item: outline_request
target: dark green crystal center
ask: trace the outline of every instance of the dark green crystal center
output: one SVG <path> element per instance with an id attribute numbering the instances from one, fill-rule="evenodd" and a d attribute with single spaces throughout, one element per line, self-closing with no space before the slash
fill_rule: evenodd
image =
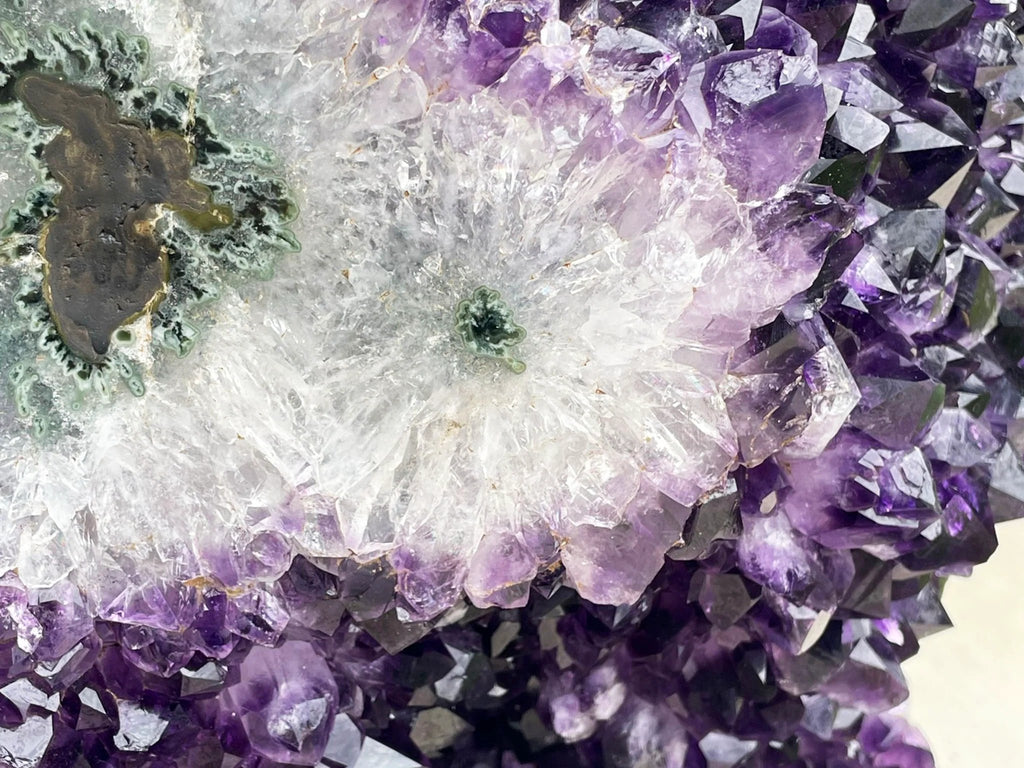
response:
<path id="1" fill-rule="evenodd" d="M 468 298 L 459 303 L 456 310 L 455 327 L 467 350 L 478 356 L 500 359 L 507 363 L 513 372 L 522 373 L 527 368 L 524 362 L 512 356 L 511 349 L 526 338 L 526 330 L 514 322 L 512 310 L 496 290 L 481 286 Z"/>

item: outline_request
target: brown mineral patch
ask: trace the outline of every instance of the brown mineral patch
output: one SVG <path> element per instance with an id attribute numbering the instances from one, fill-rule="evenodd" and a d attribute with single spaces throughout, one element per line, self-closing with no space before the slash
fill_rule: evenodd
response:
<path id="1" fill-rule="evenodd" d="M 61 337 L 74 353 L 90 363 L 100 362 L 106 355 L 113 330 L 156 306 L 162 298 L 168 274 L 167 255 L 155 238 L 154 224 L 162 204 L 192 217 L 215 217 L 222 226 L 231 218 L 213 204 L 209 189 L 189 178 L 193 161 L 192 148 L 180 135 L 155 131 L 120 116 L 113 101 L 99 91 L 66 82 L 55 76 L 33 73 L 20 77 L 15 92 L 38 122 L 64 128 L 45 148 L 43 158 L 54 178 L 62 185 L 55 215 L 45 224 L 39 246 L 45 262 L 44 295 Z"/>

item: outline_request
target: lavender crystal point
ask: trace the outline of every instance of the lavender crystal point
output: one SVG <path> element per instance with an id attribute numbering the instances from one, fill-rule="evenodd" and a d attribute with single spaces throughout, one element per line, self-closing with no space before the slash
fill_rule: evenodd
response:
<path id="1" fill-rule="evenodd" d="M 236 731 L 240 727 L 254 754 L 277 761 L 299 765 L 313 765 L 324 754 L 338 707 L 338 687 L 325 660 L 309 644 L 290 641 L 274 649 L 254 648 L 239 667 L 240 681 L 226 689 L 220 699 L 219 727 L 225 731 Z"/>
<path id="2" fill-rule="evenodd" d="M 900 665 L 926 636 L 951 625 L 941 603 L 942 580 L 984 561 L 996 547 L 995 523 L 1024 516 L 1022 236 L 1021 23 L 1011 4 L 991 2 L 481 2 L 153 0 L 79 4 L 23 0 L 0 7 L 0 257 L 0 602 L 0 763 L 21 768 L 108 765 L 357 768 L 585 766 L 935 768 L 925 741 L 893 711 L 909 694 Z M 101 231 L 113 253 L 160 252 L 138 307 L 82 307 L 117 319 L 99 361 L 61 334 L 47 232 L 89 229 L 60 188 L 88 159 L 53 154 L 69 141 L 18 98 L 35 75 L 104 106 L 107 122 L 173 151 L 196 199 L 186 206 L 154 205 L 142 231 Z M 139 193 L 162 188 L 159 168 L 118 163 Z"/>

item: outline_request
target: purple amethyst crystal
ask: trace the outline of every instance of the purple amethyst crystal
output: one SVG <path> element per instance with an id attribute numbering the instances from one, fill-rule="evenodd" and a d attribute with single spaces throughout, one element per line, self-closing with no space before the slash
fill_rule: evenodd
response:
<path id="1" fill-rule="evenodd" d="M 1024 516 L 1024 217 L 1023 14 L 1001 2 L 766 0 L 405 2 L 266 2 L 256 9 L 218 0 L 209 12 L 221 57 L 199 87 L 224 87 L 257 104 L 255 131 L 279 119 L 305 155 L 325 134 L 344 133 L 346 151 L 312 161 L 324 188 L 378 154 L 433 104 L 442 115 L 413 141 L 415 162 L 393 166 L 404 195 L 356 196 L 333 236 L 366 229 L 408 237 L 408 259 L 426 259 L 409 233 L 422 223 L 417 197 L 436 176 L 448 187 L 427 229 L 454 251 L 507 212 L 488 198 L 466 202 L 466 176 L 427 160 L 436 140 L 453 168 L 485 140 L 498 151 L 515 144 L 521 128 L 547 155 L 529 171 L 554 181 L 513 198 L 508 208 L 538 211 L 538 221 L 516 219 L 468 263 L 498 261 L 510 240 L 532 238 L 555 250 L 572 237 L 545 217 L 548 210 L 583 208 L 596 216 L 573 244 L 615 242 L 614 260 L 571 283 L 570 295 L 625 263 L 623 295 L 642 283 L 676 312 L 660 331 L 673 353 L 624 397 L 653 402 L 634 456 L 630 424 L 600 435 L 599 445 L 627 453 L 629 473 L 599 464 L 572 498 L 608 502 L 615 516 L 564 504 L 575 478 L 536 473 L 525 496 L 502 498 L 503 518 L 484 491 L 472 545 L 446 550 L 462 533 L 439 492 L 421 521 L 385 546 L 378 537 L 414 501 L 409 477 L 430 485 L 437 472 L 416 465 L 433 447 L 411 441 L 375 476 L 387 497 L 326 492 L 347 478 L 323 478 L 276 432 L 220 485 L 243 488 L 247 507 L 226 510 L 211 486 L 208 513 L 242 520 L 237 540 L 197 535 L 198 547 L 132 541 L 152 556 L 146 568 L 103 549 L 80 488 L 42 518 L 31 497 L 9 498 L 15 556 L 0 546 L 0 765 L 48 768 L 75 766 L 397 768 L 558 768 L 566 766 L 712 768 L 935 768 L 926 744 L 895 710 L 909 694 L 901 666 L 924 637 L 951 624 L 940 602 L 944 577 L 967 574 L 996 549 L 996 523 Z M 589 309 L 580 325 L 626 350 L 639 300 Z M 277 402 L 243 404 L 270 422 L 282 408 L 306 418 L 304 398 L 325 397 L 337 369 L 317 369 Z M 256 290 L 237 303 L 286 344 L 288 325 L 261 309 Z M 691 268 L 682 253 L 701 267 L 687 291 L 665 298 L 657 279 Z M 333 262 L 319 275 L 282 275 L 299 302 L 303 281 L 352 283 Z M 377 348 L 372 328 L 354 341 L 332 329 L 346 355 Z M 390 395 L 419 385 L 395 373 L 374 417 L 384 423 Z M 0 57 L 0 108 L 12 99 L 2 84 L 19 74 Z M 483 163 L 507 171 L 527 156 L 509 153 Z M 231 432 L 203 450 L 251 442 Z M 17 422 L 13 408 L 0 411 L 5 440 Z M 175 502 L 154 497 L 153 526 Z M 216 155 L 198 122 L 190 141 Z M 319 96 L 345 89 L 347 109 Z M 348 311 L 324 304 L 310 310 L 334 318 Z M 501 469 L 524 458 L 510 454 L 490 458 Z M 593 381 L 593 397 L 624 396 Z M 385 105 L 370 85 L 391 82 Z M 438 443 L 465 427 L 451 419 Z M 549 517 L 529 517 L 540 498 Z M 393 456 L 375 442 L 364 453 Z"/>
<path id="2" fill-rule="evenodd" d="M 338 687 L 325 659 L 308 643 L 287 641 L 274 649 L 253 647 L 238 668 L 239 681 L 227 687 L 219 698 L 218 728 L 238 743 L 247 742 L 253 754 L 281 762 L 299 765 L 312 765 L 324 755 L 338 707 Z"/>

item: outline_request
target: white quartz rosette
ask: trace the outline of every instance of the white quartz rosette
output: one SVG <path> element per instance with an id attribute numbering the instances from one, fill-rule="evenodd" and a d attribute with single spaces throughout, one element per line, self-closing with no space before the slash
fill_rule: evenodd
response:
<path id="1" fill-rule="evenodd" d="M 719 163 L 694 134 L 666 123 L 644 138 L 633 97 L 643 89 L 626 70 L 587 57 L 601 53 L 553 21 L 497 88 L 473 93 L 435 92 L 406 62 L 398 42 L 369 58 L 339 56 L 360 36 L 374 41 L 375 17 L 355 8 L 302 16 L 280 34 L 222 27 L 203 30 L 203 55 L 187 59 L 205 106 L 220 125 L 251 134 L 276 150 L 303 211 L 293 228 L 304 249 L 282 260 L 271 281 L 227 286 L 192 354 L 180 359 L 137 355 L 147 377 L 144 398 L 117 397 L 64 415 L 72 429 L 44 444 L 22 435 L 13 417 L 6 421 L 0 483 L 7 491 L 3 516 L 18 533 L 0 545 L 0 559 L 31 585 L 51 584 L 69 575 L 101 603 L 154 580 L 195 579 L 242 590 L 281 575 L 294 553 L 382 562 L 396 574 L 405 616 L 429 618 L 466 593 L 477 604 L 521 605 L 538 570 L 561 565 L 585 598 L 608 603 L 633 601 L 656 573 L 690 506 L 720 485 L 738 460 L 737 439 L 724 398 L 731 352 L 813 279 L 822 258 L 786 241 L 765 248 L 749 203 L 738 203 Z M 164 54 L 177 48 L 150 28 L 157 72 L 179 65 Z M 552 92 L 536 108 L 537 75 Z M 142 317 L 135 338 L 147 338 Z"/>

